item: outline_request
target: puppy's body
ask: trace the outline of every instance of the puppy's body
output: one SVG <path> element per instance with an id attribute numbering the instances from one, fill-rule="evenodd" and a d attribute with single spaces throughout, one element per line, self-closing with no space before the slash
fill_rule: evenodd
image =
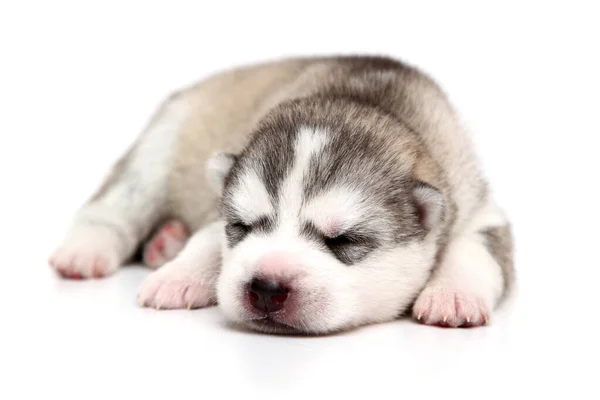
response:
<path id="1" fill-rule="evenodd" d="M 324 332 L 395 318 L 413 304 L 413 315 L 426 323 L 455 326 L 483 324 L 508 289 L 513 277 L 510 226 L 493 201 L 469 139 L 456 114 L 438 86 L 421 72 L 392 59 L 369 57 L 334 57 L 286 60 L 226 71 L 169 97 L 134 146 L 114 168 L 105 183 L 79 213 L 66 240 L 52 258 L 52 264 L 64 275 L 88 277 L 110 274 L 129 259 L 154 230 L 168 219 L 182 220 L 195 235 L 177 258 L 149 277 L 140 292 L 140 300 L 147 305 L 170 308 L 207 305 L 217 299 L 228 316 L 260 330 Z M 249 284 L 259 279 L 286 283 L 285 308 L 277 309 Z M 211 157 L 214 151 L 240 154 Z"/>

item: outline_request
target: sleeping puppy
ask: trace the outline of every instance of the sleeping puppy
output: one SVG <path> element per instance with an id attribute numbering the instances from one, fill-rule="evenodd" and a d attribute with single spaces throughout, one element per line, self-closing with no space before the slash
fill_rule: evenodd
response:
<path id="1" fill-rule="evenodd" d="M 421 71 L 394 59 L 366 56 L 287 59 L 232 69 L 215 75 L 168 98 L 128 152 L 117 162 L 101 187 L 79 211 L 63 243 L 50 258 L 51 265 L 65 278 L 100 278 L 113 273 L 140 252 L 146 265 L 158 269 L 145 280 L 137 294 L 140 305 L 158 309 L 199 308 L 217 303 L 229 319 L 263 332 L 321 334 L 394 319 L 408 312 L 421 323 L 454 327 L 472 327 L 487 324 L 490 314 L 508 292 L 513 281 L 512 240 L 509 223 L 492 198 L 466 130 L 442 90 Z"/>

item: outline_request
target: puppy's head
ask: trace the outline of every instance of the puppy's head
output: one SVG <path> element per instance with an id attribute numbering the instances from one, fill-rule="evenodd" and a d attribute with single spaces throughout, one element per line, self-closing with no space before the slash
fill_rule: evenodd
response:
<path id="1" fill-rule="evenodd" d="M 418 154 L 414 139 L 402 125 L 369 109 L 340 107 L 329 104 L 304 104 L 297 102 L 281 108 L 263 121 L 242 153 L 238 155 L 217 154 L 208 162 L 213 184 L 222 194 L 221 212 L 225 225 L 223 245 L 223 264 L 217 287 L 219 305 L 228 317 L 255 329 L 268 332 L 326 333 L 368 323 L 394 319 L 408 307 L 428 277 L 435 257 L 437 232 L 443 215 L 443 196 L 437 189 L 413 178 L 412 172 Z"/>

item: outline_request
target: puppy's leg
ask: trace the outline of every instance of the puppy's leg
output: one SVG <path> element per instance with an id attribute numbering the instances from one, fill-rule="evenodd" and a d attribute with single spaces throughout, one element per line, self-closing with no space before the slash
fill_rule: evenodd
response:
<path id="1" fill-rule="evenodd" d="M 193 235 L 179 255 L 152 274 L 143 282 L 138 293 L 138 302 L 143 306 L 168 309 L 197 308 L 208 306 L 216 303 L 216 291 L 215 287 L 220 269 L 221 260 L 222 222 L 218 221 L 210 224 L 203 228 Z"/>
<path id="2" fill-rule="evenodd" d="M 513 279 L 512 242 L 510 227 L 499 210 L 492 204 L 488 204 L 475 217 L 467 230 L 451 241 L 437 269 L 413 306 L 413 317 L 424 324 L 454 327 L 465 326 L 477 326 L 486 324 L 492 311 L 499 303 L 508 290 Z"/>
<path id="3" fill-rule="evenodd" d="M 186 120 L 189 108 L 184 97 L 180 96 L 172 97 L 165 102 L 145 131 L 126 155 L 115 165 L 102 186 L 89 202 L 79 210 L 62 244 L 50 258 L 50 263 L 62 276 L 76 279 L 105 276 L 110 274 L 131 257 L 144 237 L 146 237 L 165 211 L 167 192 L 166 188 L 178 134 Z"/>

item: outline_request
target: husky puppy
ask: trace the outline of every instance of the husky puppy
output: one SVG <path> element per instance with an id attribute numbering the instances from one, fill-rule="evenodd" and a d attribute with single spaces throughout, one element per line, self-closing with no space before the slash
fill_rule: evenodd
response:
<path id="1" fill-rule="evenodd" d="M 156 269 L 139 288 L 138 303 L 158 309 L 199 308 L 217 303 L 229 319 L 263 332 L 321 334 L 394 319 L 408 312 L 420 323 L 453 327 L 472 327 L 486 324 L 492 312 L 509 291 L 513 280 L 512 239 L 509 222 L 495 203 L 467 133 L 444 93 L 432 79 L 413 67 L 393 59 L 367 56 L 286 59 L 227 70 L 167 98 L 132 147 L 113 168 L 101 187 L 77 213 L 65 240 L 50 258 L 50 265 L 65 278 L 99 278 L 112 274 L 140 253 L 146 265 Z"/>

